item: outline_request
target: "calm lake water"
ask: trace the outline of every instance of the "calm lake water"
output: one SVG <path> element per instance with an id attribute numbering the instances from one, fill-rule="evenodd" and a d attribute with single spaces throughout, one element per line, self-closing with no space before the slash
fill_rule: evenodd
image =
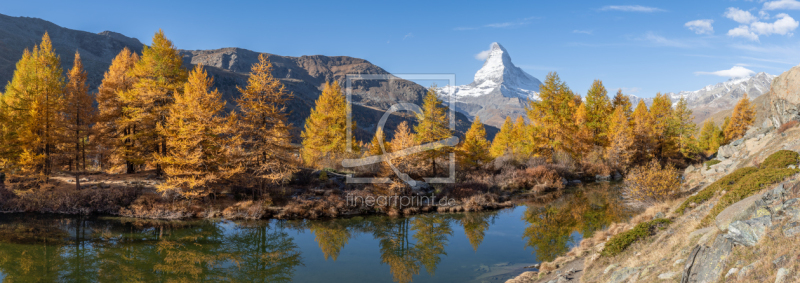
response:
<path id="1" fill-rule="evenodd" d="M 375 216 L 319 221 L 226 221 L 222 220 L 156 221 L 115 217 L 26 214 L 0 214 L 0 280 L 7 282 L 213 282 L 223 281 L 244 282 L 501 282 L 524 271 L 523 267 L 561 255 L 597 230 L 630 217 L 631 213 L 620 203 L 618 185 L 613 183 L 598 183 L 578 187 L 556 201 L 546 204 L 530 203 L 495 212 L 448 214 L 426 214 L 405 218 Z"/>

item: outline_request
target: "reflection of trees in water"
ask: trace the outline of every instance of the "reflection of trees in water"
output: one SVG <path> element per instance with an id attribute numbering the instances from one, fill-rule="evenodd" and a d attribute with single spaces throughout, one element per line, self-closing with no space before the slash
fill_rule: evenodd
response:
<path id="1" fill-rule="evenodd" d="M 496 216 L 498 212 L 481 213 L 466 213 L 461 217 L 460 222 L 464 230 L 466 236 L 474 251 L 476 251 L 482 242 L 486 232 Z"/>
<path id="2" fill-rule="evenodd" d="M 264 223 L 248 227 L 239 226 L 235 229 L 233 234 L 227 237 L 225 250 L 231 251 L 237 262 L 233 267 L 229 267 L 230 277 L 242 282 L 290 282 L 297 266 L 302 264 L 301 251 L 295 243 L 293 238 L 281 228 Z"/>
<path id="3" fill-rule="evenodd" d="M 420 261 L 428 273 L 432 276 L 435 274 L 436 267 L 441 260 L 440 255 L 446 255 L 445 247 L 448 243 L 447 237 L 453 234 L 450 225 L 450 221 L 439 215 L 425 214 L 415 217 L 411 222 L 412 226 L 411 229 L 415 231 L 414 238 L 416 241 L 415 247 Z"/>
<path id="4" fill-rule="evenodd" d="M 308 229 L 315 235 L 315 239 L 323 253 L 326 260 L 330 257 L 335 261 L 342 249 L 348 242 L 351 236 L 349 229 L 344 225 L 344 221 L 316 221 L 308 224 Z"/>
<path id="5" fill-rule="evenodd" d="M 410 221 L 408 218 L 398 219 L 379 218 L 380 220 L 373 222 L 374 226 L 373 236 L 379 240 L 382 263 L 389 265 L 394 281 L 403 283 L 412 281 L 412 276 L 419 274 L 420 268 L 418 251 L 412 245 L 409 240 L 409 227 Z"/>
<path id="6" fill-rule="evenodd" d="M 23 222 L 14 221 L 10 223 L 0 223 L 0 262 L 0 271 L 5 275 L 4 282 L 59 282 L 59 271 L 65 260 L 59 256 L 63 251 L 64 241 L 68 234 L 64 231 L 52 227 L 52 221 L 42 220 L 36 217 L 32 217 Z"/>
<path id="7" fill-rule="evenodd" d="M 551 261 L 557 257 L 569 251 L 571 247 L 577 244 L 570 235 L 574 232 L 578 232 L 585 238 L 591 237 L 594 232 L 604 228 L 614 222 L 618 222 L 626 218 L 630 215 L 621 202 L 611 183 L 600 183 L 587 187 L 583 190 L 568 194 L 556 201 L 546 204 L 528 204 L 523 217 L 529 224 L 522 236 L 527 239 L 527 246 L 532 248 L 540 261 Z"/>

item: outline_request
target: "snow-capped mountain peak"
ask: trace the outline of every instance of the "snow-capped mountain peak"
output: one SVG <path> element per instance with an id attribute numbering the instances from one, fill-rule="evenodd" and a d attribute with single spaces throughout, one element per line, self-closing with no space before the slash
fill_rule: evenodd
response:
<path id="1" fill-rule="evenodd" d="M 535 100 L 539 98 L 538 93 L 541 82 L 537 79 L 513 64 L 509 52 L 501 45 L 495 42 L 491 46 L 483 65 L 475 74 L 473 82 L 467 85 L 455 86 L 447 86 L 438 89 L 441 96 L 455 99 L 459 103 L 456 103 L 456 110 L 471 117 L 480 116 L 482 121 L 487 124 L 500 127 L 506 116 L 518 117 L 525 114 L 525 105 L 528 99 Z"/>
<path id="2" fill-rule="evenodd" d="M 439 89 L 442 95 L 452 95 L 456 97 L 477 97 L 486 95 L 498 91 L 505 97 L 511 98 L 534 99 L 538 99 L 538 92 L 541 82 L 537 79 L 513 64 L 509 53 L 503 46 L 496 42 L 491 44 L 488 56 L 485 61 L 481 69 L 477 71 L 474 77 L 474 81 L 468 85 L 458 86 L 450 86 Z"/>

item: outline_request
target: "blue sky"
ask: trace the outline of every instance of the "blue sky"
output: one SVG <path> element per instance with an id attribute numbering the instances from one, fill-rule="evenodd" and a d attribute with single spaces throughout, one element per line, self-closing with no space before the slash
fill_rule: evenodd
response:
<path id="1" fill-rule="evenodd" d="M 262 52 L 293 56 L 320 54 L 353 56 L 366 59 L 392 73 L 455 73 L 459 84 L 468 84 L 483 62 L 475 57 L 493 42 L 499 42 L 508 50 L 514 63 L 542 81 L 549 71 L 555 71 L 576 92 L 585 93 L 594 79 L 601 79 L 608 89 L 623 88 L 627 93 L 650 98 L 656 93 L 698 89 L 706 85 L 723 81 L 732 76 L 762 71 L 777 75 L 800 63 L 800 35 L 795 35 L 800 17 L 800 4 L 797 0 L 751 1 L 466 1 L 439 3 L 432 1 L 228 1 L 141 1 L 118 3 L 111 1 L 80 1 L 7 1 L 0 8 L 0 13 L 15 16 L 39 17 L 68 28 L 97 32 L 111 30 L 135 37 L 146 43 L 160 27 L 181 49 L 210 49 L 235 46 Z"/>

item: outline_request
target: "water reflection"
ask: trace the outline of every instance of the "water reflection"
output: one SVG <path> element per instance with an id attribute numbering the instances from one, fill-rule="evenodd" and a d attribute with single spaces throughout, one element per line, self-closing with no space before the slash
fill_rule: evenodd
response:
<path id="1" fill-rule="evenodd" d="M 366 217 L 321 221 L 248 221 L 244 222 L 212 221 L 155 221 L 110 217 L 87 217 L 29 214 L 0 214 L 0 278 L 5 282 L 55 281 L 76 282 L 278 282 L 309 281 L 308 276 L 297 271 L 315 272 L 328 265 L 336 267 L 325 272 L 350 273 L 384 272 L 376 279 L 395 282 L 434 281 L 456 277 L 467 279 L 498 271 L 496 263 L 511 259 L 528 263 L 549 260 L 564 253 L 582 237 L 588 237 L 595 231 L 624 218 L 630 214 L 620 205 L 613 185 L 585 188 L 549 204 L 530 204 L 510 211 L 454 214 L 426 214 L 408 218 Z M 528 247 L 533 248 L 536 258 L 523 250 Z M 373 264 L 388 267 L 388 274 L 380 268 L 375 268 Z M 303 257 L 305 253 L 314 255 L 313 261 Z M 313 254 L 315 248 L 321 255 Z"/>
<path id="2" fill-rule="evenodd" d="M 633 211 L 626 208 L 619 197 L 619 193 L 616 184 L 610 183 L 599 183 L 591 187 L 582 189 L 567 195 L 553 202 L 545 204 L 528 204 L 524 216 L 529 225 L 525 230 L 523 237 L 527 240 L 527 246 L 532 248 L 540 261 L 551 261 L 557 257 L 564 254 L 579 243 L 582 238 L 590 237 L 594 232 L 604 228 L 614 222 L 619 222 L 629 217 Z M 573 233 L 579 233 L 580 237 L 574 237 Z"/>

